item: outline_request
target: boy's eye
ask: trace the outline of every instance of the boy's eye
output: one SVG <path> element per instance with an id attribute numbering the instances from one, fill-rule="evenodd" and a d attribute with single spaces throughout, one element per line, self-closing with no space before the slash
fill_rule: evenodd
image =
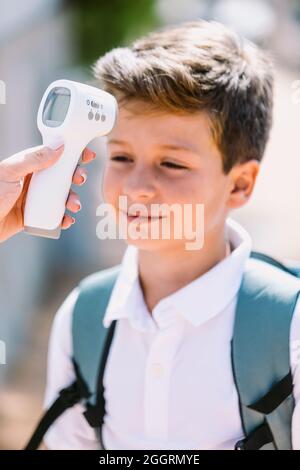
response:
<path id="1" fill-rule="evenodd" d="M 121 162 L 125 161 L 129 161 L 129 158 L 123 155 L 121 155 L 117 156 L 111 157 L 111 160 L 115 161 L 119 161 Z"/>
<path id="2" fill-rule="evenodd" d="M 168 161 L 166 162 L 161 163 L 165 165 L 169 168 L 178 169 L 187 169 L 187 167 L 177 164 L 173 162 L 168 162 Z"/>
<path id="3" fill-rule="evenodd" d="M 164 165 L 169 168 L 177 170 L 184 169 L 188 169 L 185 166 L 177 164 L 173 162 L 166 161 L 161 164 Z M 124 155 L 116 155 L 118 156 L 111 157 L 111 160 L 119 162 L 126 162 L 131 161 L 130 158 Z"/>

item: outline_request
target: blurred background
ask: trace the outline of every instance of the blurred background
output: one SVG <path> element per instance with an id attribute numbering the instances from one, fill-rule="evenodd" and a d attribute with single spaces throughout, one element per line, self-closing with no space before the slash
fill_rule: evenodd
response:
<path id="1" fill-rule="evenodd" d="M 202 18 L 219 20 L 245 36 L 273 52 L 276 69 L 274 125 L 253 197 L 246 207 L 234 213 L 234 218 L 242 223 L 252 236 L 254 248 L 289 262 L 300 261 L 300 213 L 299 209 L 300 189 L 300 159 L 298 145 L 300 114 L 300 0 L 71 0 L 0 0 L 0 80 L 6 83 L 6 105 L 0 103 L 0 159 L 5 158 L 25 148 L 40 144 L 41 140 L 36 124 L 37 109 L 44 91 L 52 80 L 63 78 L 86 82 L 93 80 L 90 67 L 99 56 L 114 47 L 128 44 L 135 38 L 159 26 Z M 84 209 L 76 217 L 77 223 L 58 240 L 41 239 L 20 234 L 0 246 L 0 339 L 6 343 L 6 365 L 0 364 L 0 449 L 18 449 L 24 445 L 40 415 L 45 382 L 48 335 L 55 312 L 69 291 L 87 274 L 119 262 L 126 245 L 121 241 L 101 241 L 96 238 L 96 208 L 101 201 L 101 176 L 104 154 L 103 142 L 99 139 L 90 146 L 99 154 L 97 160 L 88 166 L 90 183 L 79 191 Z"/>

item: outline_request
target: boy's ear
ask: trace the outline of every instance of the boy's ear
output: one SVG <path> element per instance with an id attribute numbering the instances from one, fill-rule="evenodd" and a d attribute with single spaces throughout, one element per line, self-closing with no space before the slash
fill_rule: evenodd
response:
<path id="1" fill-rule="evenodd" d="M 228 208 L 232 209 L 241 207 L 247 202 L 251 195 L 254 188 L 257 176 L 259 172 L 260 167 L 260 163 L 256 160 L 250 160 L 244 163 L 236 165 L 232 168 L 229 174 L 230 178 L 230 192 L 228 200 Z"/>

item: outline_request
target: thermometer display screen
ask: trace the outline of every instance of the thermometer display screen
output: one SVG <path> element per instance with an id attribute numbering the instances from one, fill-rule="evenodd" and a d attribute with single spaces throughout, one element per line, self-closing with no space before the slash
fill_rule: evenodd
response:
<path id="1" fill-rule="evenodd" d="M 61 125 L 65 119 L 69 108 L 70 102 L 70 90 L 66 88 L 62 87 L 55 87 L 49 94 L 46 100 L 43 112 L 43 123 L 50 127 L 57 127 Z"/>

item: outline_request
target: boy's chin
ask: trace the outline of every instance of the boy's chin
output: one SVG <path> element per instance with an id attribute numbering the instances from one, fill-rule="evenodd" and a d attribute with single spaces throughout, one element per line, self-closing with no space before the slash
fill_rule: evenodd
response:
<path id="1" fill-rule="evenodd" d="M 136 239 L 128 238 L 124 241 L 129 245 L 134 246 L 142 250 L 151 251 L 168 251 L 180 248 L 184 251 L 185 245 L 184 240 L 156 239 Z"/>

